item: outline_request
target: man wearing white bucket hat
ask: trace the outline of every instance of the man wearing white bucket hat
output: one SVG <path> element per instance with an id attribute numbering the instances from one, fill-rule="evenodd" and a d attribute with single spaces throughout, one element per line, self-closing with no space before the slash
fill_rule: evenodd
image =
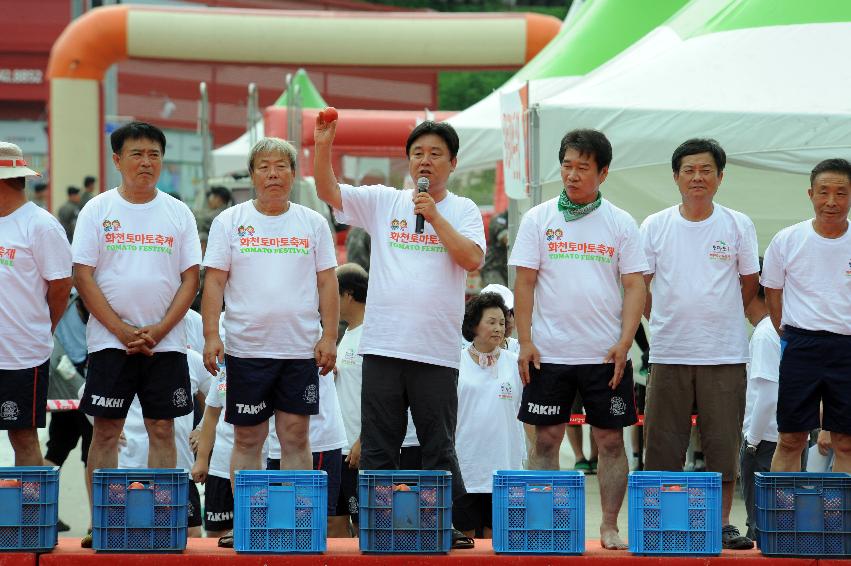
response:
<path id="1" fill-rule="evenodd" d="M 27 201 L 24 190 L 26 177 L 41 175 L 28 167 L 19 147 L 11 143 L 0 142 L 0 286 L 5 300 L 0 301 L 0 429 L 7 430 L 17 466 L 37 466 L 43 464 L 36 428 L 45 427 L 49 361 L 53 346 L 52 332 L 65 310 L 71 287 L 71 251 L 63 228 L 50 213 Z"/>

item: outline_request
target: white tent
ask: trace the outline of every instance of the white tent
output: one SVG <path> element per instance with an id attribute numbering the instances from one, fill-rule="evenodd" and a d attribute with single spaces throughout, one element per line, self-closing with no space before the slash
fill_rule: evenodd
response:
<path id="1" fill-rule="evenodd" d="M 679 201 L 679 195 L 673 182 L 670 160 L 674 148 L 690 137 L 715 137 L 728 154 L 728 166 L 716 200 L 748 214 L 755 221 L 762 250 L 779 229 L 813 215 L 806 193 L 809 171 L 818 161 L 831 157 L 851 157 L 851 75 L 845 71 L 851 46 L 851 3 L 829 0 L 817 3 L 818 8 L 792 0 L 694 0 L 689 8 L 612 63 L 591 74 L 569 90 L 541 103 L 540 162 L 545 199 L 561 190 L 557 149 L 566 130 L 586 126 L 604 131 L 613 144 L 614 157 L 608 178 L 602 188 L 605 196 L 631 212 L 640 221 L 649 214 Z M 652 48 L 652 58 L 641 52 Z"/>
<path id="2" fill-rule="evenodd" d="M 213 177 L 222 177 L 230 173 L 247 171 L 247 157 L 251 148 L 250 140 L 251 138 L 251 132 L 247 131 L 233 141 L 220 147 L 212 152 L 213 158 Z M 264 130 L 263 119 L 257 121 L 254 127 L 254 139 L 257 140 L 264 136 Z"/>

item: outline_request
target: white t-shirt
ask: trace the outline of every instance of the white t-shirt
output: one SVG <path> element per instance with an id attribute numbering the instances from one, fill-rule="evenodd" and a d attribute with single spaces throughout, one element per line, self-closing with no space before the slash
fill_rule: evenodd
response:
<path id="1" fill-rule="evenodd" d="M 81 211 L 77 221 L 72 247 L 74 263 L 94 267 L 94 279 L 112 308 L 123 321 L 138 327 L 159 323 L 170 306 L 181 283 L 181 273 L 201 262 L 200 244 L 194 216 L 185 204 L 158 190 L 154 199 L 145 204 L 132 204 L 125 200 L 115 188 L 91 199 Z M 88 351 L 92 353 L 108 348 L 123 349 L 127 348 L 92 315 L 87 326 Z M 153 348 L 154 352 L 183 352 L 186 347 L 185 327 L 182 320 Z"/>
<path id="2" fill-rule="evenodd" d="M 28 369 L 41 365 L 49 358 L 53 349 L 50 314 L 46 298 L 49 281 L 71 277 L 71 251 L 64 230 L 55 218 L 32 202 L 28 202 L 7 216 L 0 218 L 0 288 L 4 297 L 0 304 L 0 370 Z"/>
<path id="3" fill-rule="evenodd" d="M 510 265 L 538 270 L 532 321 L 532 338 L 541 355 L 541 362 L 570 365 L 603 363 L 608 350 L 619 341 L 621 331 L 623 298 L 621 275 L 642 272 L 648 267 L 641 248 L 636 222 L 630 215 L 604 199 L 598 209 L 582 218 L 567 223 L 557 207 L 557 199 L 552 199 L 530 209 L 523 217 L 509 260 Z"/>
<path id="4" fill-rule="evenodd" d="M 189 309 L 184 319 L 187 347 L 192 350 L 197 352 L 203 354 L 204 345 L 203 326 L 201 314 L 196 311 Z"/>
<path id="5" fill-rule="evenodd" d="M 740 275 L 749 275 L 760 272 L 756 232 L 753 222 L 745 215 L 715 203 L 712 215 L 703 221 L 691 222 L 681 216 L 678 204 L 649 216 L 641 226 L 642 241 L 649 266 L 646 274 L 655 274 L 651 283 L 652 307 L 650 322 L 650 363 L 708 365 L 747 363 L 749 357 L 747 334 L 741 291 Z"/>
<path id="6" fill-rule="evenodd" d="M 472 360 L 468 352 L 462 352 L 458 383 L 458 414 L 455 438 L 457 456 L 466 488 L 469 493 L 492 493 L 493 471 L 502 469 L 519 470 L 525 457 L 525 437 L 522 424 L 517 418 L 521 400 L 522 390 L 516 355 L 503 349 L 495 366 L 484 370 Z"/>
<path id="7" fill-rule="evenodd" d="M 228 340 L 226 351 L 233 356 L 246 358 L 313 359 L 315 346 L 321 334 L 316 273 L 336 267 L 336 254 L 328 223 L 321 215 L 301 205 L 291 203 L 288 211 L 278 216 L 266 216 L 257 211 L 252 200 L 224 210 L 215 218 L 210 230 L 203 266 L 230 272 L 224 293 L 226 308 L 224 325 Z"/>
<path id="8" fill-rule="evenodd" d="M 778 438 L 776 415 L 776 403 L 759 418 L 754 418 L 753 410 L 758 396 L 764 386 L 773 387 L 775 399 L 779 381 L 779 368 L 781 356 L 781 348 L 780 339 L 768 316 L 757 324 L 751 337 L 750 344 L 750 352 L 751 360 L 748 367 L 748 381 L 746 399 L 746 406 L 743 423 L 743 430 L 750 440 L 776 442 Z M 752 423 L 756 421 L 764 422 L 764 427 L 759 436 L 750 431 Z"/>
<path id="9" fill-rule="evenodd" d="M 119 448 L 118 467 L 126 469 L 131 468 L 147 468 L 149 444 L 141 407 L 138 397 L 134 397 L 133 401 L 130 406 L 124 426 L 124 433 L 127 444 Z M 193 428 L 194 412 L 174 419 L 175 442 L 177 455 L 176 467 L 191 470 L 194 463 L 194 457 L 189 444 L 189 436 Z M 194 403 L 195 396 L 199 391 L 206 395 L 210 387 L 210 383 L 213 378 L 204 367 L 201 354 L 190 350 L 186 350 L 191 384 L 191 394 Z"/>
<path id="10" fill-rule="evenodd" d="M 407 424 L 406 433 L 402 443 L 402 448 L 416 447 L 420 446 L 410 408 L 407 411 Z"/>
<path id="11" fill-rule="evenodd" d="M 348 454 L 351 447 L 360 437 L 361 425 L 362 358 L 358 353 L 360 341 L 363 330 L 363 323 L 354 329 L 347 328 L 337 348 L 337 372 L 335 383 L 347 439 L 347 445 L 343 450 L 343 454 Z"/>
<path id="12" fill-rule="evenodd" d="M 346 432 L 335 385 L 331 374 L 324 376 L 319 375 L 319 414 L 310 416 L 309 440 L 312 453 L 324 452 L 343 448 L 347 446 Z M 269 459 L 280 459 L 281 455 L 280 443 L 275 430 L 273 417 L 270 421 L 270 429 L 268 438 L 269 452 Z"/>
<path id="13" fill-rule="evenodd" d="M 370 276 L 363 335 L 360 352 L 454 368 L 458 368 L 467 271 L 452 260 L 432 226 L 427 221 L 423 235 L 414 233 L 416 217 L 413 211 L 412 190 L 399 190 L 381 185 L 361 187 L 341 185 L 343 211 L 335 211 L 339 221 L 365 229 L 371 235 Z M 476 243 L 484 252 L 486 247 L 483 224 L 479 208 L 469 199 L 448 193 L 436 206 L 438 211 L 460 234 Z"/>
<path id="14" fill-rule="evenodd" d="M 832 239 L 824 238 L 815 232 L 811 219 L 781 230 L 772 240 L 765 253 L 762 275 L 762 286 L 774 289 L 783 289 L 782 324 L 808 330 L 820 330 L 851 336 L 851 226 L 841 238 Z"/>
<path id="15" fill-rule="evenodd" d="M 226 393 L 227 389 L 226 378 L 226 367 L 220 367 L 217 375 L 212 383 L 205 400 L 207 406 L 223 409 L 217 421 L 215 439 L 209 465 L 208 474 L 224 479 L 230 479 L 230 463 L 234 441 L 234 427 L 223 419 L 224 408 L 226 404 Z"/>

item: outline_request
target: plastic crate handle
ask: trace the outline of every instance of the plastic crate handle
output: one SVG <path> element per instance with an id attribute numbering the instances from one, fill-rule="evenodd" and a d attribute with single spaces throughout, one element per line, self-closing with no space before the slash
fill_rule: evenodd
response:
<path id="1" fill-rule="evenodd" d="M 551 483 L 548 482 L 544 483 L 526 483 L 526 493 L 532 492 L 536 493 L 543 492 L 552 492 L 553 487 Z"/>
<path id="2" fill-rule="evenodd" d="M 798 485 L 795 489 L 795 495 L 823 495 L 823 486 L 819 485 Z"/>
<path id="3" fill-rule="evenodd" d="M 666 483 L 661 485 L 660 490 L 663 492 L 687 492 L 688 488 L 687 484 L 679 483 Z"/>

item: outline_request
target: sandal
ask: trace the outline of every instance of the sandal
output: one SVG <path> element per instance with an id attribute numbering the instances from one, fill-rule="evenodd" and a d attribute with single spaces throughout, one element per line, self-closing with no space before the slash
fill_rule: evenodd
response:
<path id="1" fill-rule="evenodd" d="M 452 542 L 451 549 L 473 549 L 475 544 L 473 539 L 465 535 L 464 533 L 457 529 L 453 528 L 452 531 Z"/>
<path id="2" fill-rule="evenodd" d="M 593 475 L 597 473 L 598 461 L 599 460 L 594 459 L 588 461 L 589 467 L 589 473 Z"/>
<path id="3" fill-rule="evenodd" d="M 583 458 L 583 459 L 576 461 L 573 469 L 576 471 L 590 472 L 591 468 L 591 463 L 587 460 Z"/>
<path id="4" fill-rule="evenodd" d="M 92 548 L 93 542 L 92 529 L 89 529 L 87 533 L 81 540 L 81 548 Z"/>
<path id="5" fill-rule="evenodd" d="M 233 548 L 234 544 L 234 538 L 232 529 L 229 533 L 223 536 L 218 539 L 218 547 L 225 548 Z"/>

